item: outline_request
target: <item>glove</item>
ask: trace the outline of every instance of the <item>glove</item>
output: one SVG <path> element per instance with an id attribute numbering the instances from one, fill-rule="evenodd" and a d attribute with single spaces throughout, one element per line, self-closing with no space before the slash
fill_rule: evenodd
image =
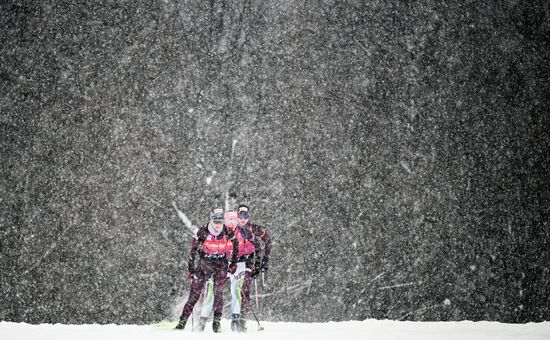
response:
<path id="1" fill-rule="evenodd" d="M 265 257 L 262 257 L 260 265 L 260 272 L 266 272 L 268 271 L 268 267 L 269 257 L 267 256 L 263 256 Z"/>
<path id="2" fill-rule="evenodd" d="M 254 269 L 252 271 L 251 276 L 253 279 L 256 278 L 261 271 L 261 262 L 262 261 L 259 260 L 255 261 Z"/>
<path id="3" fill-rule="evenodd" d="M 235 263 L 231 262 L 228 265 L 228 272 L 232 274 L 234 274 L 236 272 L 237 266 Z"/>
<path id="4" fill-rule="evenodd" d="M 189 262 L 188 267 L 187 277 L 191 279 L 193 278 L 194 272 L 194 264 L 191 262 Z"/>

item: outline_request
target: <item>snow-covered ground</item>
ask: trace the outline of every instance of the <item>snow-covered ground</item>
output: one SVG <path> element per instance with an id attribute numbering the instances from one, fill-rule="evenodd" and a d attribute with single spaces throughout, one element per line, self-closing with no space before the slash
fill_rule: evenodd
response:
<path id="1" fill-rule="evenodd" d="M 262 322 L 263 331 L 257 331 L 257 323 L 249 321 L 249 332 L 245 334 L 230 333 L 228 320 L 222 320 L 222 334 L 216 334 L 212 332 L 209 324 L 205 332 L 177 331 L 173 330 L 169 327 L 162 327 L 127 325 L 73 325 L 51 324 L 33 325 L 21 323 L 0 322 L 0 339 L 9 340 L 29 339 L 60 340 L 66 339 L 75 340 L 99 340 L 116 339 L 120 340 L 171 339 L 244 339 L 279 340 L 306 339 L 319 340 L 328 339 L 332 340 L 359 339 L 371 340 L 378 339 L 396 339 L 419 340 L 442 339 L 463 339 L 467 340 L 484 339 L 504 340 L 511 339 L 523 339 L 527 340 L 550 339 L 550 322 L 522 324 L 506 324 L 494 322 L 403 322 L 384 320 L 376 320 L 318 323 L 304 323 Z"/>

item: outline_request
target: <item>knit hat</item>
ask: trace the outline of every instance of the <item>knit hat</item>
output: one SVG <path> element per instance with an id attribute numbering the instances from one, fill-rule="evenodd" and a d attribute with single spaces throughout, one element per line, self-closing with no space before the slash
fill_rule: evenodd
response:
<path id="1" fill-rule="evenodd" d="M 242 204 L 240 205 L 239 206 L 237 211 L 238 213 L 238 217 L 242 219 L 250 219 L 249 208 L 247 205 Z"/>
<path id="2" fill-rule="evenodd" d="M 232 210 L 228 211 L 227 210 L 224 214 L 225 223 L 228 224 L 237 224 L 238 220 L 238 215 L 236 211 Z"/>
<path id="3" fill-rule="evenodd" d="M 216 209 L 213 209 L 210 215 L 210 218 L 213 222 L 222 223 L 224 222 L 224 214 L 223 209 L 219 208 L 214 208 Z"/>

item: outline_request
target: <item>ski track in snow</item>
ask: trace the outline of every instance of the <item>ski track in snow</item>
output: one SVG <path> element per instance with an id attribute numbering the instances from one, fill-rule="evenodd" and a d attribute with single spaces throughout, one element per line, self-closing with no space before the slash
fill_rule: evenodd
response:
<path id="1" fill-rule="evenodd" d="M 265 329 L 261 332 L 257 330 L 257 323 L 253 320 L 248 321 L 248 333 L 231 333 L 229 329 L 229 320 L 222 320 L 222 334 L 212 333 L 210 321 L 205 331 L 201 333 L 190 331 L 191 324 L 183 331 L 177 331 L 168 327 L 160 328 L 149 325 L 140 326 L 136 325 L 78 325 L 48 324 L 33 325 L 22 323 L 0 322 L 0 339 L 11 340 L 27 339 L 56 340 L 105 340 L 109 339 L 128 340 L 171 339 L 239 339 L 286 340 L 301 339 L 323 340 L 366 339 L 370 340 L 383 339 L 405 339 L 409 340 L 456 339 L 472 340 L 485 339 L 503 340 L 514 339 L 535 340 L 550 339 L 550 322 L 521 324 L 507 324 L 495 322 L 473 322 L 469 321 L 453 322 L 405 322 L 385 320 L 375 320 L 317 323 L 260 322 Z"/>

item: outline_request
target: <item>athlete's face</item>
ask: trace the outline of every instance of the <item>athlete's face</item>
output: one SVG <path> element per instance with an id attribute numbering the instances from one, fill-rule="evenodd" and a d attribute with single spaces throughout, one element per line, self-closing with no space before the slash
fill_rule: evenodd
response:
<path id="1" fill-rule="evenodd" d="M 227 220 L 225 224 L 232 230 L 234 230 L 235 229 L 237 225 L 237 221 L 235 220 Z"/>
<path id="2" fill-rule="evenodd" d="M 250 217 L 247 211 L 240 211 L 238 214 L 238 221 L 239 225 L 243 226 L 249 221 Z"/>
<path id="3" fill-rule="evenodd" d="M 211 221 L 211 223 L 213 227 L 216 231 L 220 231 L 223 227 L 223 222 L 221 221 Z"/>
<path id="4" fill-rule="evenodd" d="M 238 219 L 239 225 L 243 226 L 244 225 L 249 221 L 250 217 L 250 216 L 247 211 L 242 211 L 238 213 Z"/>

